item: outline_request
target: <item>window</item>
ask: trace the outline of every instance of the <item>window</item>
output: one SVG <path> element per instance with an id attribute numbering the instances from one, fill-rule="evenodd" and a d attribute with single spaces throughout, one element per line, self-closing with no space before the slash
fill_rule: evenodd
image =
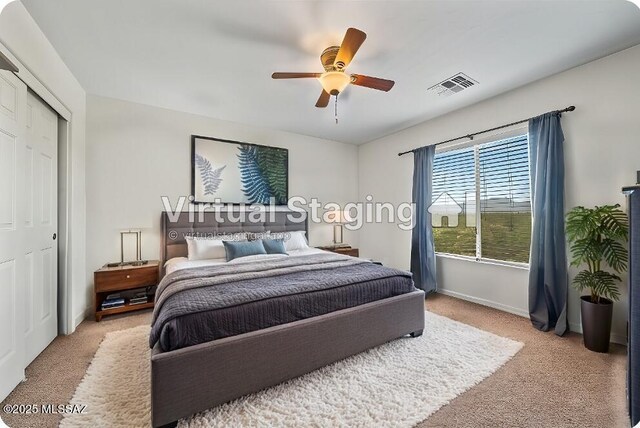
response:
<path id="1" fill-rule="evenodd" d="M 430 207 L 436 252 L 469 256 L 479 259 L 489 259 L 513 262 L 528 263 L 531 229 L 530 184 L 527 135 L 516 137 L 435 154 L 433 180 L 433 199 Z"/>

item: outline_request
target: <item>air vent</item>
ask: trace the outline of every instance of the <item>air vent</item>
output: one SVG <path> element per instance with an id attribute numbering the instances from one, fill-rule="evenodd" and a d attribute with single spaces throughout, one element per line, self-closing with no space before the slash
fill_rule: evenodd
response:
<path id="1" fill-rule="evenodd" d="M 462 91 L 478 84 L 478 82 L 472 79 L 468 76 L 463 73 L 459 73 L 429 88 L 428 91 L 432 91 L 442 96 L 448 96 Z"/>

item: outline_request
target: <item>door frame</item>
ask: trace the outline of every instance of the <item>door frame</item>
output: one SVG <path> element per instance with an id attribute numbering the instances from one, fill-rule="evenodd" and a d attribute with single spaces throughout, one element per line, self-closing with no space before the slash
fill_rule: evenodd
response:
<path id="1" fill-rule="evenodd" d="M 58 257 L 58 285 L 57 289 L 58 295 L 58 333 L 66 335 L 72 333 L 75 326 L 72 314 L 72 296 L 70 276 L 70 262 L 69 253 L 70 231 L 69 223 L 70 213 L 70 199 L 69 195 L 71 190 L 70 153 L 70 122 L 58 115 L 58 187 L 57 192 L 58 208 L 58 241 L 57 245 Z"/>
<path id="2" fill-rule="evenodd" d="M 58 333 L 66 335 L 72 333 L 75 329 L 75 325 L 72 312 L 71 262 L 69 246 L 71 233 L 70 219 L 71 215 L 71 203 L 70 192 L 72 188 L 70 155 L 71 151 L 71 127 L 73 123 L 73 116 L 71 112 L 57 96 L 52 92 L 5 46 L 0 41 L 0 52 L 8 58 L 19 70 L 13 73 L 32 91 L 45 101 L 58 115 L 58 188 L 56 192 L 58 204 L 58 242 L 57 246 L 58 256 L 58 276 L 57 280 L 58 300 Z"/>

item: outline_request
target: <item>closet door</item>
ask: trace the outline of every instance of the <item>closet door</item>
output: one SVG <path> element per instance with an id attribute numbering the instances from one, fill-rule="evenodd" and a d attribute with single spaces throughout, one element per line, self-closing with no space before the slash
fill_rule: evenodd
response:
<path id="1" fill-rule="evenodd" d="M 24 168 L 27 88 L 25 84 L 10 72 L 0 71 L 0 400 L 4 399 L 19 382 L 24 378 L 25 346 L 24 342 L 25 326 L 24 310 L 25 306 L 25 256 L 24 239 L 25 223 L 24 196 L 22 186 L 24 179 Z"/>
<path id="2" fill-rule="evenodd" d="M 25 202 L 25 223 L 24 237 L 26 302 L 25 307 L 25 344 L 26 348 L 25 367 L 46 348 L 57 335 L 57 164 L 57 134 L 58 116 L 44 101 L 29 91 L 27 97 L 25 161 L 23 189 Z"/>

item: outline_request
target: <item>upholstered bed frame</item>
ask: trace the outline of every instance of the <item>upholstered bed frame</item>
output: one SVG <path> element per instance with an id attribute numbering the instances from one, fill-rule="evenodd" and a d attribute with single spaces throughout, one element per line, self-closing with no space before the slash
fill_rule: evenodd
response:
<path id="1" fill-rule="evenodd" d="M 168 352 L 162 352 L 157 344 L 151 353 L 151 409 L 153 427 L 174 426 L 179 419 L 288 380 L 405 335 L 420 336 L 424 327 L 424 292 L 417 291 L 315 317 Z M 281 232 L 307 230 L 306 216 L 295 222 L 290 216 L 300 216 L 293 212 L 276 212 L 274 217 L 265 222 L 233 222 L 227 212 L 205 212 L 203 221 L 189 218 L 189 213 L 182 213 L 176 218 L 172 218 L 166 213 L 162 213 L 162 265 L 171 258 L 187 255 L 184 236 L 194 233 L 206 234 L 243 231 L 254 232 L 270 231 Z"/>

